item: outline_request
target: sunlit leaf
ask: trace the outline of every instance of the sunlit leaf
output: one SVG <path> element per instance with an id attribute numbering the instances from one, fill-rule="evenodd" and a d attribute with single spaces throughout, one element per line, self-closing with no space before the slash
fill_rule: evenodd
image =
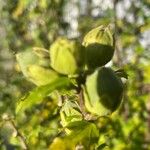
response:
<path id="1" fill-rule="evenodd" d="M 49 84 L 42 86 L 36 88 L 32 91 L 24 98 L 22 98 L 20 99 L 18 104 L 17 105 L 16 109 L 16 113 L 19 113 L 33 106 L 33 105 L 38 103 L 42 101 L 44 97 L 45 97 L 55 90 L 58 89 L 60 89 L 68 87 L 70 84 L 70 80 L 67 79 L 69 78 L 62 77 L 53 82 Z"/>
<path id="2" fill-rule="evenodd" d="M 67 98 L 63 105 L 60 111 L 61 121 L 62 126 L 64 127 L 68 125 L 70 123 L 76 121 L 82 120 L 82 115 L 80 111 L 80 109 L 77 103 L 72 101 L 68 99 Z"/>
<path id="3" fill-rule="evenodd" d="M 72 130 L 72 131 L 68 137 L 68 138 L 72 140 L 76 143 L 80 142 L 83 143 L 81 142 L 86 143 L 86 141 L 89 145 L 90 141 L 92 145 L 96 140 L 97 142 L 99 135 L 99 131 L 94 123 L 92 123 L 85 121 L 74 121 L 76 122 L 72 122 L 66 127 L 71 130 Z"/>
<path id="4" fill-rule="evenodd" d="M 75 148 L 75 147 L 74 143 L 71 143 L 73 142 L 66 138 L 55 138 L 51 145 L 50 146 L 48 150 L 74 150 Z"/>

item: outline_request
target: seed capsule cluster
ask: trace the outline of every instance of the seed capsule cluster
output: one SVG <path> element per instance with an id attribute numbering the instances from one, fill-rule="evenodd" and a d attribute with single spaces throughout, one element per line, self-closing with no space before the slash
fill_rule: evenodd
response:
<path id="1" fill-rule="evenodd" d="M 123 84 L 121 80 L 113 70 L 109 68 L 104 67 L 105 64 L 109 62 L 112 58 L 114 53 L 114 41 L 113 36 L 109 27 L 100 26 L 94 29 L 93 29 L 85 35 L 84 40 L 83 38 L 82 46 L 77 45 L 76 41 L 71 41 L 64 38 L 59 39 L 55 41 L 52 45 L 50 49 L 50 56 L 51 60 L 50 63 L 53 69 L 60 73 L 65 74 L 74 74 L 86 71 L 93 72 L 86 76 L 86 81 L 83 87 L 84 95 L 85 106 L 88 111 L 93 114 L 100 116 L 104 116 L 110 114 L 117 109 L 121 102 L 122 97 L 123 93 Z"/>
<path id="2" fill-rule="evenodd" d="M 93 114 L 100 116 L 104 116 L 110 114 L 117 109 L 121 102 L 123 93 L 123 84 L 120 78 L 117 73 L 110 68 L 104 66 L 112 59 L 114 52 L 114 42 L 113 35 L 109 26 L 100 26 L 87 33 L 83 39 L 82 43 L 75 40 L 70 40 L 64 37 L 60 37 L 51 45 L 49 51 L 42 48 L 34 48 L 32 52 L 28 51 L 23 53 L 17 54 L 17 59 L 24 74 L 27 78 L 38 86 L 44 85 L 52 82 L 61 76 L 67 76 L 71 79 L 73 79 L 69 77 L 74 77 L 73 81 L 75 85 L 78 89 L 83 90 L 84 102 L 87 111 Z M 67 117 L 70 116 L 70 111 L 67 111 Z M 62 114 L 66 112 L 64 110 Z M 122 74 L 121 72 L 118 73 Z M 72 112 L 75 113 L 75 111 Z"/>

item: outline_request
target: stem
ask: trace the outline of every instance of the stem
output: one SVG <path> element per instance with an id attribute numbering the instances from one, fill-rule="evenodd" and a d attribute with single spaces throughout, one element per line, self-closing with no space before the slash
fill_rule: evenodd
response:
<path id="1" fill-rule="evenodd" d="M 79 94 L 79 104 L 83 117 L 85 117 L 87 113 L 86 114 L 84 102 L 83 91 L 81 87 Z"/>

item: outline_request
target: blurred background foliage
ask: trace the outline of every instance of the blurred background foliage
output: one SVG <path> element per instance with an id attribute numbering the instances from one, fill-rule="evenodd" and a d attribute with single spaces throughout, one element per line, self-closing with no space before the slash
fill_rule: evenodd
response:
<path id="1" fill-rule="evenodd" d="M 48 49 L 53 41 L 59 36 L 66 36 L 69 38 L 76 38 L 81 40 L 87 31 L 102 24 L 104 25 L 111 24 L 115 26 L 116 51 L 112 61 L 108 65 L 125 69 L 127 71 L 129 78 L 126 85 L 126 91 L 124 94 L 124 100 L 122 105 L 118 112 L 113 114 L 111 119 L 105 120 L 100 120 L 100 125 L 102 134 L 101 141 L 105 140 L 110 147 L 106 149 L 117 150 L 150 150 L 150 66 L 150 1 L 148 0 L 63 0 L 0 0 L 0 117 L 0 150 L 20 150 L 23 146 L 15 135 L 15 128 L 17 128 L 26 139 L 30 150 L 44 150 L 49 149 L 50 145 L 55 137 L 59 135 L 60 124 L 56 108 L 57 104 L 55 97 L 46 99 L 41 103 L 32 108 L 33 109 L 17 117 L 15 115 L 15 107 L 18 99 L 35 86 L 27 81 L 20 72 L 16 63 L 15 54 L 18 52 L 26 50 L 36 46 Z M 66 148 L 60 140 L 61 150 Z"/>

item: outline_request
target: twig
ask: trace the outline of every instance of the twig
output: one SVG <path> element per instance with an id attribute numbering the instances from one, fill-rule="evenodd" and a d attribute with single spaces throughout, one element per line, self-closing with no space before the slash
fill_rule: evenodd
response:
<path id="1" fill-rule="evenodd" d="M 6 114 L 4 115 L 3 116 L 3 120 L 8 122 L 13 129 L 14 131 L 13 136 L 17 137 L 19 140 L 23 150 L 27 150 L 28 148 L 27 144 L 24 137 L 22 135 L 18 130 L 18 129 L 15 124 L 13 120 Z"/>

